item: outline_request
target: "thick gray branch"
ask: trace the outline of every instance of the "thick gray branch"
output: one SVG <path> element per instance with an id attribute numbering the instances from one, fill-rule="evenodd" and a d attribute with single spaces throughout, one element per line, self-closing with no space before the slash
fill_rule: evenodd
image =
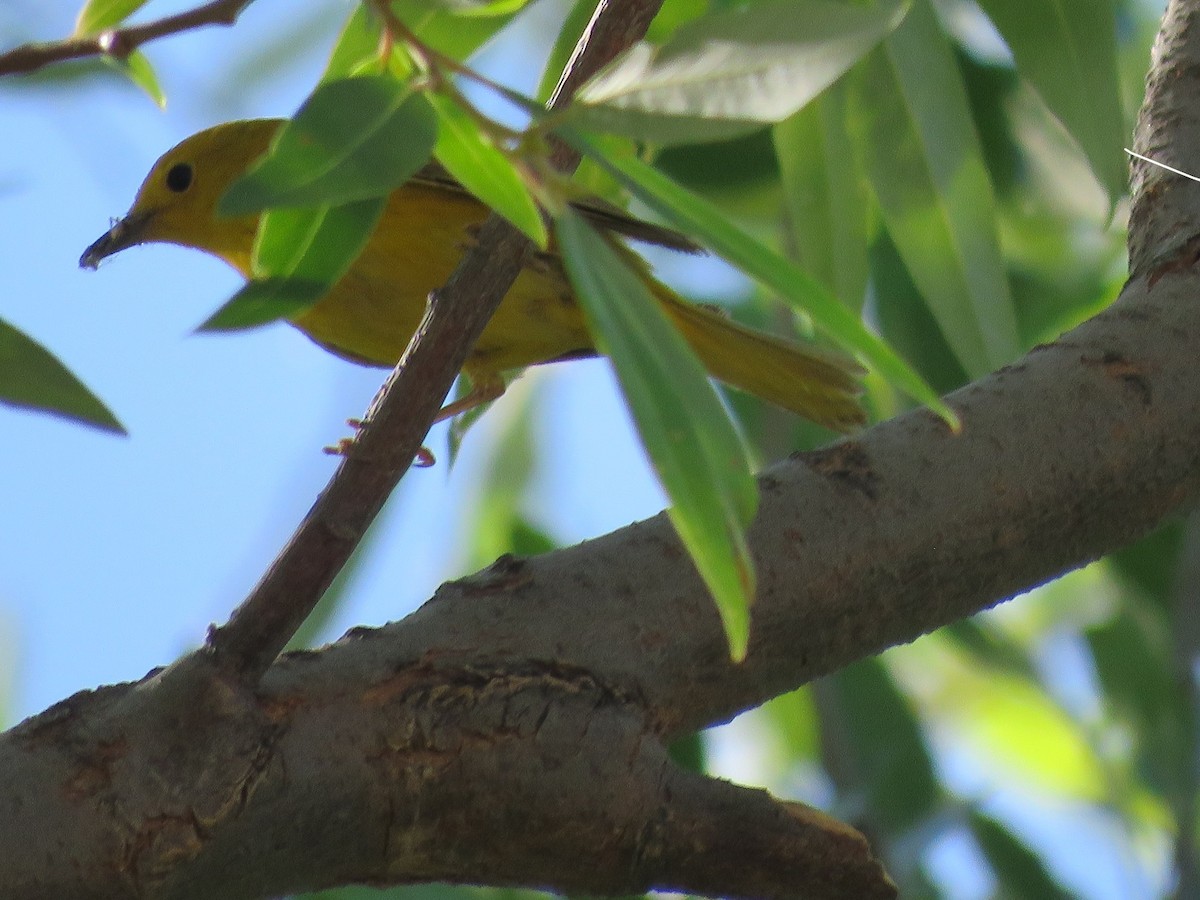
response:
<path id="1" fill-rule="evenodd" d="M 781 464 L 763 476 L 763 505 L 753 533 L 761 584 L 748 660 L 730 665 L 716 614 L 668 522 L 661 516 L 569 549 L 526 560 L 504 559 L 474 577 L 450 584 L 408 619 L 275 664 L 254 696 L 219 680 L 201 654 L 138 686 L 80 696 L 0 739 L 0 794 L 8 805 L 0 841 L 0 896 L 257 896 L 348 881 L 396 882 L 444 879 L 544 885 L 566 890 L 629 891 L 653 885 L 726 896 L 888 897 L 890 886 L 853 834 L 811 811 L 674 770 L 661 748 L 670 735 L 715 722 L 837 667 L 960 618 L 1137 538 L 1165 518 L 1192 506 L 1200 493 L 1200 381 L 1194 359 L 1200 340 L 1200 277 L 1178 260 L 1131 283 L 1113 308 L 1026 359 L 953 395 L 966 427 L 958 437 L 924 411 L 902 416 L 824 451 Z"/>

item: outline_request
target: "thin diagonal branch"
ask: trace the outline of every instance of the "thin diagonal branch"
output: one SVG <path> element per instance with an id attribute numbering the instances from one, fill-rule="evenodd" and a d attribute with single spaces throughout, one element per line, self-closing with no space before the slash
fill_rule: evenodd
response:
<path id="1" fill-rule="evenodd" d="M 146 43 L 161 38 L 212 25 L 232 25 L 252 0 L 214 0 L 193 9 L 144 24 L 106 30 L 97 34 L 67 38 L 59 41 L 28 43 L 0 54 L 0 76 L 30 73 L 51 64 L 91 57 L 107 57 L 124 58 Z"/>
<path id="2" fill-rule="evenodd" d="M 353 551 L 414 458 L 438 410 L 480 334 L 519 273 L 530 244 L 515 228 L 493 214 L 480 230 L 476 245 L 466 254 L 444 288 L 434 292 L 414 338 L 371 407 L 342 464 L 282 552 L 226 625 L 211 632 L 208 645 L 220 668 L 251 682 L 265 671 L 311 611 Z M 661 4 L 661 0 L 603 0 L 563 78 L 563 85 L 578 85 L 641 36 Z M 554 162 L 565 170 L 573 167 L 578 160 L 560 152 Z M 554 103 L 568 102 L 569 91 L 559 88 Z"/>

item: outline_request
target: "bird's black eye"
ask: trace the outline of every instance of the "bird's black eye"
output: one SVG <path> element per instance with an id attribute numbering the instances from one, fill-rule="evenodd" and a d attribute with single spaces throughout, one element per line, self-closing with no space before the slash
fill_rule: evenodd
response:
<path id="1" fill-rule="evenodd" d="M 171 192 L 182 193 L 189 188 L 193 179 L 193 167 L 187 163 L 178 163 L 169 169 L 166 175 L 166 185 Z"/>

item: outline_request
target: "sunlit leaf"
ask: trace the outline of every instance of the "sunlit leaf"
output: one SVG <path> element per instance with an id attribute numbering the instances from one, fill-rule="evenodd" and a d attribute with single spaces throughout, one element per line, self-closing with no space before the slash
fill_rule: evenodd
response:
<path id="1" fill-rule="evenodd" d="M 1078 798 L 1095 800 L 1104 796 L 1106 784 L 1102 766 L 1086 735 L 1044 692 L 1026 680 L 990 673 L 988 678 L 964 680 L 956 687 L 953 709 L 959 728 L 977 748 L 1013 773 L 1023 777 L 1040 789 Z"/>
<path id="2" fill-rule="evenodd" d="M 392 0 L 391 6 L 397 16 L 429 46 L 458 60 L 465 60 L 507 25 L 520 10 L 526 6 L 529 0 L 496 0 L 484 3 L 462 2 L 432 2 L 428 0 Z"/>
<path id="3" fill-rule="evenodd" d="M 123 57 L 113 57 L 107 58 L 108 62 L 120 70 L 136 86 L 140 89 L 161 109 L 166 107 L 166 97 L 158 81 L 157 76 L 147 57 L 138 50 Z"/>
<path id="4" fill-rule="evenodd" d="M 668 320 L 643 279 L 630 270 L 617 248 L 587 225 L 578 214 L 568 209 L 556 222 L 556 232 L 570 280 L 584 308 L 598 346 L 611 359 L 623 393 L 651 461 L 671 502 L 669 516 L 715 599 L 735 660 L 745 656 L 749 630 L 749 608 L 756 590 L 753 566 L 744 533 L 757 505 L 757 490 L 740 440 L 697 358 Z"/>
<path id="5" fill-rule="evenodd" d="M 877 7 L 830 2 L 826 0 L 765 0 L 708 14 L 683 25 L 660 47 L 638 43 L 581 88 L 567 115 L 571 127 L 614 132 L 658 144 L 722 139 L 787 117 L 815 97 L 880 41 L 903 17 L 905 5 L 893 2 Z"/>
<path id="6" fill-rule="evenodd" d="M 437 116 L 439 128 L 435 156 L 464 187 L 522 231 L 538 246 L 545 250 L 548 243 L 547 229 L 541 212 L 509 158 L 497 148 L 480 129 L 476 121 L 455 103 L 446 97 L 431 94 L 427 98 Z"/>
<path id="7" fill-rule="evenodd" d="M 149 0 L 88 0 L 78 14 L 74 34 L 78 36 L 95 34 L 119 25 L 129 16 L 146 4 Z"/>
<path id="8" fill-rule="evenodd" d="M 359 3 L 345 23 L 331 54 L 321 81 L 330 82 L 357 76 L 373 71 L 377 64 L 382 30 L 378 18 L 369 11 L 368 5 Z"/>
<path id="9" fill-rule="evenodd" d="M 108 431 L 124 434 L 125 429 L 106 406 L 48 350 L 6 322 L 0 319 L 0 403 L 51 413 Z"/>
<path id="10" fill-rule="evenodd" d="M 339 204 L 384 195 L 403 184 L 429 159 L 437 134 L 436 118 L 425 97 L 412 94 L 406 84 L 387 75 L 366 75 L 322 83 L 289 121 L 280 128 L 268 153 L 230 187 L 217 206 L 220 215 L 237 216 L 275 207 Z"/>

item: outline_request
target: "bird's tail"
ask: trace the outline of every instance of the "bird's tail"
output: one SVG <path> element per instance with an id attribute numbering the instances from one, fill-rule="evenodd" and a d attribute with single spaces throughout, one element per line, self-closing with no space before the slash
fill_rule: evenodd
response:
<path id="1" fill-rule="evenodd" d="M 853 360 L 840 354 L 794 343 L 743 326 L 710 309 L 686 302 L 661 285 L 656 291 L 665 311 L 711 374 L 720 380 L 834 430 L 846 431 L 865 422 L 865 413 L 858 399 L 862 392 L 860 380 L 865 371 Z"/>

